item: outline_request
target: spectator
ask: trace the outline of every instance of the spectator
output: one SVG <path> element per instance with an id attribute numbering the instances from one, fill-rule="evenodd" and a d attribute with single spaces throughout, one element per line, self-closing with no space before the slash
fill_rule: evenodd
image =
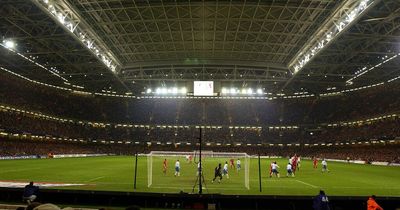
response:
<path id="1" fill-rule="evenodd" d="M 41 203 L 37 202 L 33 202 L 29 204 L 25 209 L 26 210 L 32 210 L 38 206 L 43 205 Z"/>
<path id="2" fill-rule="evenodd" d="M 314 199 L 313 204 L 313 209 L 316 210 L 330 210 L 329 206 L 329 202 L 328 198 L 323 190 L 320 190 L 319 196 L 318 194 Z"/>
<path id="3" fill-rule="evenodd" d="M 34 208 L 33 210 L 61 210 L 61 208 L 56 205 L 49 203 L 44 203 L 46 204 L 42 204 Z"/>
<path id="4" fill-rule="evenodd" d="M 376 197 L 377 196 L 373 195 L 370 197 L 369 198 L 367 202 L 367 210 L 383 210 L 383 208 L 378 205 L 376 201 Z"/>
<path id="5" fill-rule="evenodd" d="M 23 201 L 25 201 L 29 204 L 30 204 L 36 199 L 39 192 L 39 187 L 33 185 L 35 184 L 31 181 L 28 185 L 25 186 L 23 194 Z"/>
<path id="6" fill-rule="evenodd" d="M 129 206 L 124 210 L 140 210 L 140 207 L 135 205 L 131 206 Z"/>

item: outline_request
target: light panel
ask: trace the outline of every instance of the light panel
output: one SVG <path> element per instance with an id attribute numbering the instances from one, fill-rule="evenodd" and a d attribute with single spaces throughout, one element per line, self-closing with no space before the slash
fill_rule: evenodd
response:
<path id="1" fill-rule="evenodd" d="M 371 67 L 364 66 L 362 69 L 355 72 L 354 76 L 346 81 L 346 84 L 349 85 L 353 84 L 353 80 L 354 80 L 363 75 L 379 67 L 389 61 L 394 59 L 399 56 L 400 56 L 400 53 L 389 57 L 388 55 L 382 57 L 382 61 L 375 65 Z"/>
<path id="2" fill-rule="evenodd" d="M 258 94 L 258 95 L 262 95 L 265 94 L 263 90 L 264 89 L 259 88 L 255 89 L 251 88 L 242 88 L 241 90 L 237 88 L 233 87 L 229 88 L 223 87 L 221 89 L 221 94 L 224 95 L 238 95 L 236 94 L 242 95 L 246 95 L 250 96 Z"/>
<path id="3" fill-rule="evenodd" d="M 56 21 L 71 33 L 78 40 L 98 58 L 108 69 L 114 73 L 116 73 L 120 65 L 117 59 L 108 48 L 96 34 L 89 26 L 80 16 L 68 2 L 63 0 L 56 1 L 42 0 L 31 0 L 39 7 L 46 12 Z"/>
<path id="4" fill-rule="evenodd" d="M 296 55 L 289 64 L 289 69 L 291 69 L 294 74 L 298 73 L 301 69 L 329 44 L 351 25 L 356 20 L 369 8 L 375 3 L 375 0 L 351 0 L 349 1 L 344 1 L 343 3 L 331 16 L 317 31 L 311 38 Z"/>
<path id="5" fill-rule="evenodd" d="M 4 40 L 0 45 L 11 52 L 12 52 L 26 60 L 39 67 L 49 72 L 53 75 L 60 78 L 61 79 L 65 82 L 68 82 L 68 79 L 65 78 L 59 74 L 58 70 L 54 67 L 47 68 L 47 67 L 36 61 L 36 57 L 30 56 L 28 57 L 19 52 L 15 50 L 16 43 L 12 41 L 8 40 Z"/>
<path id="6" fill-rule="evenodd" d="M 8 49 L 14 49 L 16 47 L 16 43 L 12 40 L 4 40 L 3 43 L 4 47 Z"/>
<path id="7" fill-rule="evenodd" d="M 149 95 L 155 94 L 156 95 L 176 95 L 180 94 L 182 95 L 186 95 L 187 91 L 187 88 L 185 87 L 177 88 L 179 87 L 174 87 L 170 88 L 166 87 L 157 87 L 153 93 L 153 90 L 150 88 L 149 87 L 146 91 L 146 94 Z"/>

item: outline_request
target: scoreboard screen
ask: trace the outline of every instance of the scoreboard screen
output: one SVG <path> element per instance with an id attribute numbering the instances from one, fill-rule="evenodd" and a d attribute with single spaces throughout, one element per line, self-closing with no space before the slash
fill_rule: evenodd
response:
<path id="1" fill-rule="evenodd" d="M 196 96 L 213 96 L 214 94 L 214 82 L 212 81 L 194 81 L 194 90 L 193 95 Z"/>

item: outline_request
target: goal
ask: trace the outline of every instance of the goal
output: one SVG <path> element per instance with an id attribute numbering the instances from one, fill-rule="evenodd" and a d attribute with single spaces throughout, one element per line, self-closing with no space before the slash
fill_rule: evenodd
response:
<path id="1" fill-rule="evenodd" d="M 199 151 L 185 152 L 161 151 L 151 151 L 147 156 L 147 168 L 148 188 L 174 188 L 184 190 L 186 190 L 192 186 L 192 181 L 196 179 L 197 165 L 199 157 Z M 202 151 L 202 162 L 203 174 L 205 177 L 205 183 L 210 183 L 214 176 L 214 169 L 220 162 L 222 166 L 227 162 L 229 167 L 229 179 L 223 177 L 224 188 L 231 188 L 231 189 L 243 187 L 250 189 L 249 179 L 250 163 L 250 156 L 245 153 L 213 152 L 214 151 Z M 174 178 L 175 164 L 177 160 L 179 160 L 181 168 L 180 178 Z M 164 158 L 167 160 L 167 173 L 163 174 L 162 170 Z M 241 163 L 241 169 L 237 171 L 236 167 L 238 158 Z M 230 163 L 230 159 L 234 159 L 234 163 L 235 169 L 231 168 Z M 186 159 L 191 156 L 190 160 Z"/>

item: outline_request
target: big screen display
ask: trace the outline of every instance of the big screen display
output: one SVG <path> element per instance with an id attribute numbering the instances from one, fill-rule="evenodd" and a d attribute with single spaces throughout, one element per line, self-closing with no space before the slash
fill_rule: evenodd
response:
<path id="1" fill-rule="evenodd" d="M 196 96 L 213 96 L 214 94 L 214 82 L 212 81 L 194 81 L 194 90 L 193 95 Z"/>

